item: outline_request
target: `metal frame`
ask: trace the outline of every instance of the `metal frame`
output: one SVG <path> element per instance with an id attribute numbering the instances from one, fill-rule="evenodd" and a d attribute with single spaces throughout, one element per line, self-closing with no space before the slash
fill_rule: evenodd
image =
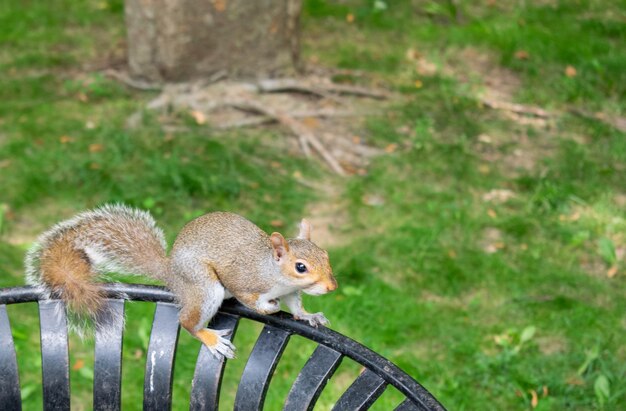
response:
<path id="1" fill-rule="evenodd" d="M 407 397 L 395 410 L 425 410 L 440 411 L 445 409 L 424 387 L 388 360 L 352 339 L 325 327 L 315 328 L 293 319 L 290 314 L 283 312 L 268 316 L 253 311 L 232 300 L 226 300 L 213 321 L 213 328 L 232 330 L 231 339 L 236 329 L 239 318 L 245 318 L 265 324 L 249 358 L 239 384 L 235 400 L 235 409 L 245 410 L 262 409 L 266 392 L 274 370 L 291 335 L 297 334 L 319 344 L 297 377 L 285 401 L 284 410 L 310 410 L 343 358 L 348 357 L 366 368 L 335 404 L 334 410 L 367 410 L 383 392 L 387 385 L 392 385 Z M 62 301 L 45 299 L 35 287 L 15 287 L 0 290 L 0 399 L 3 409 L 20 410 L 21 404 L 17 363 L 5 305 L 38 301 L 41 327 L 44 409 L 69 409 L 70 402 L 68 349 L 66 321 Z M 157 303 L 148 350 L 144 386 L 144 410 L 170 409 L 174 359 L 179 332 L 178 311 L 173 294 L 161 286 L 119 284 L 104 284 L 110 309 L 123 313 L 125 300 Z M 120 321 L 104 334 L 96 333 L 94 392 L 94 410 L 118 410 L 121 403 L 121 350 L 123 325 Z M 197 361 L 192 386 L 190 410 L 217 409 L 224 359 L 217 360 L 202 346 Z"/>

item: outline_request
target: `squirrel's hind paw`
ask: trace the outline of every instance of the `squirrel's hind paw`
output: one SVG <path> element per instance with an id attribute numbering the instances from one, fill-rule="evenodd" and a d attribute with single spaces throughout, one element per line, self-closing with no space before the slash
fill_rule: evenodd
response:
<path id="1" fill-rule="evenodd" d="M 218 359 L 223 356 L 229 359 L 235 358 L 235 347 L 230 340 L 225 337 L 231 334 L 232 330 L 215 330 L 205 329 L 200 331 L 198 337 L 212 354 Z"/>
<path id="2" fill-rule="evenodd" d="M 295 318 L 297 319 L 305 321 L 306 321 L 312 326 L 317 328 L 320 324 L 321 325 L 325 326 L 330 324 L 330 321 L 326 318 L 322 312 L 317 313 L 300 315 Z"/>

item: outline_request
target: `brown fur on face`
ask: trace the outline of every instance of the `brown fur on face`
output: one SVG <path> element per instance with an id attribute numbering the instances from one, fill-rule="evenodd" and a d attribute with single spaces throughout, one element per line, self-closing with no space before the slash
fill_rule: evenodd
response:
<path id="1" fill-rule="evenodd" d="M 300 238 L 288 239 L 290 259 L 284 264 L 283 273 L 293 278 L 309 280 L 310 284 L 322 284 L 326 287 L 327 291 L 334 291 L 337 287 L 337 283 L 334 277 L 327 252 L 308 240 Z M 304 263 L 307 268 L 307 272 L 303 273 L 298 273 L 295 268 L 296 261 Z"/>

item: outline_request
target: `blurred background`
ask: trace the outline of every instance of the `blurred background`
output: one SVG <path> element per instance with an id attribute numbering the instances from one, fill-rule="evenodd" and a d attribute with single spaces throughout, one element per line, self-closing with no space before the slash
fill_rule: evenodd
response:
<path id="1" fill-rule="evenodd" d="M 228 210 L 242 214 L 266 230 L 293 236 L 300 217 L 310 218 L 314 241 L 328 249 L 340 287 L 334 294 L 304 300 L 310 311 L 324 311 L 333 327 L 392 360 L 419 381 L 450 409 L 618 410 L 626 404 L 626 4 L 604 0 L 440 0 L 304 0 L 247 2 L 242 0 L 129 1 L 5 1 L 0 1 L 0 287 L 23 285 L 23 253 L 45 228 L 82 210 L 108 202 L 121 202 L 152 211 L 171 243 L 186 221 L 212 210 Z M 24 409 L 41 409 L 38 317 L 35 305 L 9 308 L 18 354 Z M 137 303 L 127 307 L 128 324 L 124 342 L 124 387 L 141 387 L 153 308 Z M 71 338 L 73 409 L 91 409 L 92 343 Z M 293 339 L 269 389 L 267 408 L 277 410 L 313 347 Z M 186 408 L 199 343 L 181 332 L 174 384 L 174 409 Z M 359 372 L 358 366 L 343 364 L 320 399 L 318 409 L 328 409 Z M 228 361 L 221 404 L 231 409 L 236 384 L 246 361 Z M 260 329 L 243 322 L 234 341 L 244 359 Z M 400 394 L 388 389 L 373 408 L 387 410 L 399 403 Z M 139 409 L 141 389 L 123 391 L 123 409 Z"/>

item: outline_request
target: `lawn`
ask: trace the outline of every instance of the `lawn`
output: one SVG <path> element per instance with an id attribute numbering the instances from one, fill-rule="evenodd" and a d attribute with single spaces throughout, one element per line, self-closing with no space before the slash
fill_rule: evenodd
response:
<path id="1" fill-rule="evenodd" d="M 104 76 L 102 71 L 123 61 L 125 43 L 122 1 L 62 1 L 48 2 L 1 2 L 0 12 L 0 287 L 23 284 L 22 259 L 25 251 L 45 227 L 87 208 L 115 200 L 152 211 L 171 243 L 183 223 L 209 210 L 230 210 L 246 216 L 267 231 L 280 230 L 292 236 L 299 218 L 331 206 L 333 216 L 319 220 L 340 287 L 334 294 L 304 300 L 308 310 L 324 311 L 336 329 L 387 357 L 417 379 L 450 410 L 530 409 L 545 410 L 621 410 L 626 402 L 626 52 L 626 5 L 600 0 L 499 2 L 320 0 L 305 0 L 303 22 L 303 58 L 309 67 L 333 68 L 336 81 L 388 89 L 394 94 L 381 111 L 359 121 L 359 140 L 381 151 L 364 170 L 338 178 L 316 159 L 303 157 L 284 143 L 285 131 L 274 126 L 224 131 L 194 122 L 188 112 L 172 112 L 167 120 L 184 126 L 185 133 L 168 132 L 160 115 L 145 111 L 139 124 L 129 128 L 127 120 L 157 94 L 135 90 Z M 24 409 L 41 409 L 38 319 L 35 305 L 8 309 L 18 352 Z M 127 307 L 128 321 L 124 342 L 124 387 L 141 387 L 153 308 L 138 302 Z M 92 342 L 71 337 L 73 409 L 90 409 L 93 375 Z M 271 385 L 266 409 L 278 409 L 292 381 L 314 347 L 294 337 Z M 173 407 L 185 409 L 199 343 L 182 331 L 177 357 Z M 240 359 L 227 363 L 222 408 L 232 408 L 235 386 L 260 327 L 243 321 L 235 339 Z M 353 363 L 340 366 L 320 400 L 318 409 L 328 409 L 360 371 Z M 372 409 L 392 409 L 402 397 L 390 388 Z M 140 409 L 141 388 L 123 392 L 124 409 Z"/>

